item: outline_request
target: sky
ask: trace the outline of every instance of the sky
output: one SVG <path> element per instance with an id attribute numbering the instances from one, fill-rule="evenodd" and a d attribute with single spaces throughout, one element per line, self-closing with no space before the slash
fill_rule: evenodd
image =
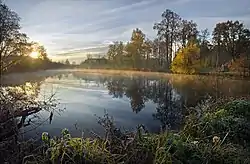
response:
<path id="1" fill-rule="evenodd" d="M 39 42 L 45 46 L 51 59 L 59 61 L 68 59 L 71 61 L 79 62 L 86 59 L 86 54 L 92 54 L 97 56 L 104 55 L 107 51 L 108 45 L 114 41 L 128 41 L 131 36 L 132 30 L 139 27 L 146 35 L 150 39 L 156 37 L 156 31 L 153 30 L 153 24 L 161 20 L 161 14 L 164 10 L 169 9 L 179 14 L 182 18 L 195 21 L 198 25 L 198 29 L 203 29 L 208 28 L 211 32 L 217 22 L 229 20 L 240 20 L 250 29 L 250 0 L 3 0 L 11 9 L 18 13 L 21 19 L 22 32 L 27 33 L 31 40 Z"/>

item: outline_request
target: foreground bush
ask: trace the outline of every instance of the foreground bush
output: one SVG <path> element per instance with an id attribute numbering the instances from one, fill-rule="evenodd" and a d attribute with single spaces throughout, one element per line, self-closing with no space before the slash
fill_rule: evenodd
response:
<path id="1" fill-rule="evenodd" d="M 209 143 L 198 141 L 194 141 L 180 135 L 169 133 L 154 135 L 147 134 L 140 137 L 138 136 L 129 141 L 121 140 L 114 145 L 109 141 L 94 139 L 71 138 L 69 133 L 64 133 L 60 139 L 49 139 L 47 134 L 43 134 L 44 141 L 46 144 L 44 154 L 36 159 L 40 159 L 43 163 L 109 163 L 113 164 L 122 163 L 139 163 L 137 164 L 146 163 L 190 163 L 194 164 L 205 163 L 249 163 L 250 161 L 248 152 L 239 145 L 229 144 L 223 143 L 222 141 L 212 142 L 212 139 Z"/>
<path id="2" fill-rule="evenodd" d="M 183 163 L 198 164 L 202 163 L 211 164 L 221 163 L 225 164 L 238 163 L 250 163 L 250 102 L 246 100 L 227 100 L 219 101 L 209 100 L 192 109 L 186 120 L 184 128 L 178 133 L 170 132 L 163 132 L 159 134 L 154 134 L 146 133 L 145 128 L 141 125 L 136 128 L 135 132 L 125 132 L 117 129 L 111 117 L 106 114 L 102 117 L 100 117 L 98 123 L 104 127 L 106 133 L 103 138 L 99 137 L 89 138 L 72 138 L 68 130 L 64 129 L 60 137 L 51 137 L 46 132 L 42 134 L 42 138 L 43 144 L 37 145 L 33 142 L 24 142 L 12 143 L 2 142 L 0 146 L 8 150 L 12 150 L 7 152 L 1 151 L 1 159 L 10 163 L 74 163 L 119 164 L 125 163 L 128 164 L 148 164 Z"/>
<path id="3" fill-rule="evenodd" d="M 41 151 L 35 157 L 41 163 L 111 163 L 109 164 L 126 163 L 131 164 L 135 163 L 139 164 L 150 163 L 188 163 L 192 164 L 209 163 L 213 164 L 216 163 L 250 163 L 249 145 L 250 135 L 249 123 L 250 117 L 250 102 L 245 100 L 236 100 L 217 103 L 206 102 L 202 107 L 200 113 L 196 114 L 192 112 L 187 118 L 186 124 L 184 128 L 180 133 L 164 132 L 160 134 L 151 134 L 145 133 L 143 126 L 139 126 L 135 132 L 126 133 L 116 128 L 111 118 L 107 115 L 100 119 L 99 123 L 105 128 L 106 132 L 105 138 L 86 139 L 82 138 L 72 138 L 67 129 L 63 130 L 60 138 L 51 138 L 47 133 L 43 133 L 42 138 L 44 144 Z M 33 156 L 24 159 L 27 161 L 35 161 Z"/>
<path id="4" fill-rule="evenodd" d="M 235 100 L 233 101 L 225 102 L 224 104 L 218 105 L 213 106 L 213 109 L 208 109 L 203 111 L 202 115 L 191 114 L 188 118 L 184 129 L 185 133 L 187 133 L 191 136 L 197 139 L 204 140 L 211 140 L 212 136 L 217 136 L 221 139 L 223 139 L 223 142 L 230 143 L 238 144 L 246 148 L 250 146 L 250 101 L 242 100 Z"/>

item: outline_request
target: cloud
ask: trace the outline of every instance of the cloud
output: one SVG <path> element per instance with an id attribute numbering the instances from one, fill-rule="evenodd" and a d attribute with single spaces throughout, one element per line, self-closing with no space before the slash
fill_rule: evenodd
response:
<path id="1" fill-rule="evenodd" d="M 73 56 L 75 54 L 81 54 L 79 53 L 88 54 L 100 54 L 104 52 L 105 51 L 107 51 L 107 47 L 105 44 L 104 46 L 92 47 L 85 48 L 75 49 L 62 53 L 56 55 L 59 56 L 66 56 L 64 55 Z"/>
<path id="2" fill-rule="evenodd" d="M 113 14 L 118 12 L 122 12 L 130 10 L 137 8 L 140 8 L 144 6 L 147 6 L 155 2 L 157 2 L 157 0 L 147 0 L 145 1 L 141 0 L 141 1 L 134 3 L 129 4 L 131 5 L 126 5 L 119 7 L 107 10 L 107 11 L 102 12 L 102 14 Z"/>
<path id="3" fill-rule="evenodd" d="M 161 0 L 73 0 L 65 0 L 61 1 L 57 0 L 7 0 L 6 2 L 13 10 L 17 11 L 22 19 L 21 23 L 23 27 L 22 31 L 27 33 L 32 40 L 38 41 L 44 44 L 51 56 L 61 58 L 69 58 L 76 59 L 85 58 L 86 53 L 103 54 L 107 51 L 107 45 L 115 41 L 127 41 L 130 39 L 132 30 L 138 27 L 150 38 L 155 38 L 156 32 L 152 29 L 153 23 L 160 21 L 162 12 L 166 9 L 171 9 L 185 19 L 191 19 L 197 22 L 200 29 L 208 28 L 210 32 L 217 22 L 230 19 L 234 20 L 237 19 L 241 20 L 250 28 L 250 4 L 249 0 Z"/>
<path id="4" fill-rule="evenodd" d="M 238 20 L 243 23 L 244 23 L 244 24 L 246 28 L 250 28 L 250 13 L 248 16 L 238 17 L 234 16 L 236 17 L 197 17 L 192 19 L 199 25 L 199 29 L 203 29 L 208 28 L 211 33 L 213 29 L 217 23 L 222 22 L 229 20 L 235 21 Z"/>

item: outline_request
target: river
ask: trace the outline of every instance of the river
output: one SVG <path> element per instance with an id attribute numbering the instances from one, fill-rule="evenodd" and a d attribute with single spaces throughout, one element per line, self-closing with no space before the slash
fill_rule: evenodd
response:
<path id="1" fill-rule="evenodd" d="M 139 75 L 129 74 L 114 75 L 110 74 L 87 73 L 80 70 L 53 70 L 49 71 L 43 71 L 30 73 L 14 74 L 6 76 L 3 81 L 5 86 L 20 86 L 28 89 L 32 92 L 36 92 L 34 99 L 44 100 L 54 94 L 54 98 L 59 103 L 52 117 L 50 112 L 43 110 L 26 118 L 26 122 L 30 124 L 20 129 L 25 138 L 35 137 L 40 137 L 42 132 L 47 132 L 51 135 L 59 135 L 62 128 L 67 128 L 73 136 L 90 136 L 92 131 L 99 135 L 103 135 L 103 128 L 98 124 L 97 117 L 103 116 L 105 112 L 112 116 L 117 127 L 121 127 L 122 129 L 131 130 L 135 129 L 137 125 L 143 124 L 148 131 L 156 133 L 164 129 L 178 130 L 182 125 L 184 119 L 187 112 L 186 108 L 195 105 L 210 96 L 214 98 L 218 98 L 228 96 L 247 96 L 250 92 L 250 81 L 246 80 L 207 76 L 169 75 L 149 74 L 151 75 L 143 74 Z"/>

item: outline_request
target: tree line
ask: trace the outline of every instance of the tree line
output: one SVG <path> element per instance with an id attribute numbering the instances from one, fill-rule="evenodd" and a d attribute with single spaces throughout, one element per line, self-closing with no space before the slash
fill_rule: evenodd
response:
<path id="1" fill-rule="evenodd" d="M 162 21 L 154 23 L 153 28 L 157 34 L 153 40 L 146 37 L 146 36 L 141 29 L 137 28 L 132 31 L 131 39 L 127 42 L 117 41 L 110 45 L 109 46 L 106 56 L 107 62 L 105 64 L 112 68 L 120 68 L 147 69 L 157 71 L 170 71 L 178 73 L 194 73 L 198 71 L 202 71 L 219 69 L 225 65 L 234 71 L 238 71 L 243 68 L 249 69 L 249 64 L 248 57 L 250 53 L 250 30 L 246 28 L 242 22 L 229 20 L 224 22 L 217 23 L 214 28 L 211 34 L 209 33 L 208 29 L 198 30 L 198 25 L 193 21 L 184 19 L 172 10 L 167 9 L 161 14 Z"/>

